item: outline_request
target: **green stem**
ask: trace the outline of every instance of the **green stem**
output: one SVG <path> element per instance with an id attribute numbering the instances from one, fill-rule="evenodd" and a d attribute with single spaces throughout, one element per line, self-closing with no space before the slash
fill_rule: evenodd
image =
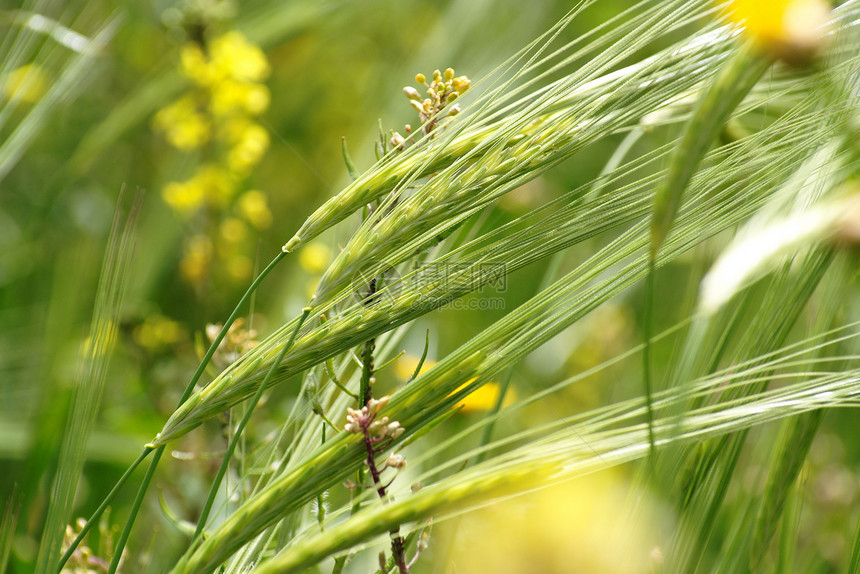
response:
<path id="1" fill-rule="evenodd" d="M 364 343 L 362 358 L 362 374 L 360 382 L 360 392 L 359 394 L 361 402 L 360 406 L 366 405 L 372 399 L 372 388 L 371 381 L 374 369 L 373 364 L 373 354 L 375 347 L 375 338 L 371 338 Z"/>
<path id="2" fill-rule="evenodd" d="M 195 533 L 192 539 L 192 544 L 198 540 L 202 534 L 204 528 L 221 483 L 228 467 L 229 463 L 244 429 L 267 386 L 284 357 L 291 347 L 302 325 L 313 309 L 306 306 L 296 326 L 293 330 L 287 342 L 283 347 L 256 391 L 235 431 L 219 468 L 200 516 Z"/>
<path id="3" fill-rule="evenodd" d="M 504 381 L 500 387 L 498 396 L 493 408 L 488 414 L 490 421 L 485 427 L 482 436 L 480 446 L 482 449 L 476 458 L 475 464 L 478 464 L 485 459 L 487 451 L 482 448 L 490 443 L 495 424 L 495 416 L 500 410 L 504 402 L 505 397 L 514 373 L 513 369 L 510 369 L 508 374 Z"/>
<path id="4" fill-rule="evenodd" d="M 289 252 L 281 250 L 250 286 L 238 303 L 211 345 L 185 389 L 178 403 L 177 408 L 183 404 L 189 398 L 211 359 L 230 327 L 238 317 L 240 311 L 256 290 L 260 283 L 283 258 Z M 147 448 L 121 478 L 87 522 L 81 533 L 69 547 L 61 560 L 58 571 L 61 571 L 63 567 L 79 544 L 83 537 L 112 501 L 135 469 L 153 449 Z M 139 498 L 147 490 L 151 478 L 163 452 L 164 446 L 157 448 L 138 493 Z M 132 513 L 129 517 L 124 530 L 129 530 L 136 517 L 136 513 Z M 115 555 L 121 555 L 126 541 L 121 539 L 115 551 Z"/>
<path id="5" fill-rule="evenodd" d="M 425 339 L 425 343 L 422 355 L 413 373 L 407 381 L 410 382 L 416 378 L 420 373 L 426 358 L 428 352 L 429 346 L 429 334 L 430 330 L 427 328 Z"/>
<path id="6" fill-rule="evenodd" d="M 117 543 L 116 550 L 108 570 L 108 574 L 115 574 L 120 562 L 125 546 L 130 535 L 130 533 L 146 492 L 146 488 L 141 488 L 138 492 L 132 507 L 129 518 L 126 522 L 120 537 Z M 159 461 L 165 448 L 163 446 L 157 449 L 144 478 L 144 484 L 148 485 L 151 481 Z"/>
<path id="7" fill-rule="evenodd" d="M 373 353 L 375 349 L 375 338 L 371 338 L 364 343 L 361 360 L 362 366 L 362 373 L 360 381 L 359 394 L 360 401 L 359 408 L 363 407 L 371 400 L 372 396 L 371 379 L 373 375 Z M 368 295 L 365 301 L 366 306 L 373 305 L 376 301 L 376 295 L 378 279 L 373 277 L 369 284 Z"/>
<path id="8" fill-rule="evenodd" d="M 389 366 L 393 364 L 403 356 L 406 354 L 406 350 L 401 350 L 397 355 L 386 361 L 381 365 L 380 365 L 375 369 L 377 373 L 383 370 Z"/>
<path id="9" fill-rule="evenodd" d="M 346 563 L 348 556 L 349 555 L 345 554 L 335 559 L 335 563 L 333 567 L 332 574 L 341 574 Z"/>
<path id="10" fill-rule="evenodd" d="M 646 417 L 648 428 L 648 435 L 650 450 L 652 457 L 656 452 L 653 424 L 654 418 L 652 395 L 651 360 L 652 349 L 651 345 L 654 298 L 656 265 L 655 260 L 655 253 L 652 252 L 649 258 L 649 267 L 646 281 L 643 325 L 644 337 L 644 344 L 642 356 L 643 360 L 643 377 L 646 407 Z"/>
<path id="11" fill-rule="evenodd" d="M 328 490 L 322 490 L 317 497 L 317 519 L 321 532 L 324 532 L 325 528 L 324 526 L 326 510 L 325 505 L 325 494 Z M 324 446 L 326 439 L 326 427 L 323 423 L 321 430 L 322 438 L 321 442 Z"/>

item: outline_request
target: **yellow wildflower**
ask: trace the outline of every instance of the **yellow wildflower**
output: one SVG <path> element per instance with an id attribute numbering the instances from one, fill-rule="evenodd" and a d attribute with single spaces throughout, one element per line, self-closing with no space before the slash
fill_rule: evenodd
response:
<path id="1" fill-rule="evenodd" d="M 35 103 L 44 95 L 49 85 L 49 80 L 47 76 L 37 64 L 27 64 L 16 69 L 8 73 L 3 79 L 1 87 L 3 95 L 10 100 L 15 100 L 30 103 Z"/>
<path id="2" fill-rule="evenodd" d="M 247 235 L 247 228 L 245 223 L 238 219 L 231 216 L 220 223 L 220 235 L 229 243 L 235 244 L 244 240 Z"/>
<path id="3" fill-rule="evenodd" d="M 407 354 L 398 359 L 394 366 L 395 373 L 400 380 L 405 380 L 413 374 L 418 364 L 420 359 L 419 357 Z M 423 373 L 436 364 L 436 361 L 429 359 L 425 359 L 419 374 Z"/>
<path id="4" fill-rule="evenodd" d="M 213 164 L 204 164 L 198 170 L 191 181 L 200 186 L 204 191 L 207 202 L 216 206 L 223 206 L 228 204 L 233 197 L 237 190 L 236 181 L 234 175 L 220 166 Z"/>
<path id="5" fill-rule="evenodd" d="M 440 572 L 455 562 L 458 572 L 491 572 L 495 574 L 518 574 L 524 572 L 540 572 L 544 574 L 564 574 L 582 572 L 592 574 L 644 574 L 670 570 L 661 566 L 660 537 L 663 528 L 671 527 L 673 515 L 643 488 L 636 489 L 619 469 L 609 470 L 532 492 L 520 497 L 504 499 L 458 518 L 455 529 L 439 528 L 438 535 L 451 537 L 444 563 L 440 558 L 428 570 Z M 636 513 L 630 514 L 631 492 L 636 494 Z"/>
<path id="6" fill-rule="evenodd" d="M 235 255 L 228 260 L 226 266 L 229 276 L 234 280 L 239 282 L 244 281 L 250 278 L 253 271 L 253 263 L 249 257 L 242 255 Z"/>
<path id="7" fill-rule="evenodd" d="M 463 412 L 474 412 L 490 410 L 494 408 L 502 386 L 494 382 L 488 382 L 483 385 L 462 399 L 456 406 Z M 404 355 L 394 365 L 395 372 L 398 378 L 405 380 L 414 373 L 420 359 L 412 355 Z M 516 402 L 516 393 L 509 387 L 502 406 L 507 406 Z M 436 361 L 426 358 L 419 373 L 423 373 L 435 365 Z M 474 381 L 474 377 L 459 387 L 455 392 L 459 391 Z"/>
<path id="8" fill-rule="evenodd" d="M 261 191 L 252 190 L 246 192 L 240 196 L 237 205 L 239 213 L 255 227 L 259 229 L 267 228 L 271 224 L 272 218 L 272 214 L 268 207 L 266 197 Z"/>
<path id="9" fill-rule="evenodd" d="M 225 116 L 235 113 L 247 112 L 252 115 L 258 115 L 267 109 L 269 102 L 269 93 L 267 88 L 260 84 L 237 81 L 228 79 L 220 82 L 212 89 L 210 108 L 214 116 Z"/>
<path id="10" fill-rule="evenodd" d="M 483 385 L 462 399 L 457 405 L 464 413 L 493 410 L 498 399 L 501 387 L 498 383 L 492 382 L 488 382 Z M 512 404 L 517 400 L 513 389 L 509 387 L 503 401 L 503 407 Z M 469 381 L 457 389 L 458 392 L 473 381 Z"/>
<path id="11" fill-rule="evenodd" d="M 189 42 L 182 47 L 180 51 L 180 68 L 183 74 L 199 85 L 203 86 L 207 86 L 211 84 L 213 79 L 213 70 L 207 57 L 201 48 L 197 43 Z"/>
<path id="12" fill-rule="evenodd" d="M 157 130 L 162 131 L 170 144 L 179 149 L 186 150 L 198 148 L 209 140 L 211 129 L 208 119 L 199 112 L 194 98 L 190 95 L 181 98 L 158 112 L 154 119 L 154 126 Z"/>
<path id="13" fill-rule="evenodd" d="M 824 36 L 824 29 L 829 17 L 829 3 L 824 0 L 733 0 L 728 7 L 728 13 L 731 20 L 744 26 L 746 34 L 774 56 L 791 59 L 814 51 L 820 44 Z"/>
<path id="14" fill-rule="evenodd" d="M 163 349 L 179 342 L 185 338 L 185 331 L 179 323 L 162 315 L 153 315 L 146 318 L 145 321 L 134 330 L 133 337 L 136 343 L 151 351 L 157 351 Z"/>
<path id="15" fill-rule="evenodd" d="M 210 48 L 211 62 L 216 79 L 230 78 L 252 82 L 264 80 L 269 75 L 269 65 L 263 52 L 256 46 L 247 41 L 243 35 L 236 31 L 232 31 L 212 40 Z"/>
<path id="16" fill-rule="evenodd" d="M 188 182 L 171 182 L 166 185 L 162 193 L 162 196 L 166 203 L 176 212 L 182 216 L 187 217 L 191 215 L 195 212 L 203 205 L 205 198 L 205 191 L 198 185 L 190 181 Z"/>
<path id="17" fill-rule="evenodd" d="M 246 173 L 249 169 L 257 164 L 265 153 L 269 145 L 270 140 L 267 131 L 257 124 L 249 123 L 247 129 L 242 133 L 241 138 L 228 152 L 227 160 L 230 169 L 238 173 Z"/>
<path id="18" fill-rule="evenodd" d="M 191 238 L 186 245 L 185 252 L 180 264 L 180 271 L 183 277 L 191 284 L 197 283 L 206 276 L 213 252 L 213 247 L 211 242 L 208 237 L 200 235 Z"/>
<path id="19" fill-rule="evenodd" d="M 316 241 L 308 244 L 303 249 L 299 251 L 299 265 L 306 271 L 311 274 L 317 275 L 322 273 L 329 265 L 332 259 L 332 250 L 322 242 Z"/>

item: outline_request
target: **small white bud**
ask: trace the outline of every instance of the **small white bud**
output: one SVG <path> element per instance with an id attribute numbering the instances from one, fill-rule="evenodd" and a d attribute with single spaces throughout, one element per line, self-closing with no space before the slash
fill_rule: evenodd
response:
<path id="1" fill-rule="evenodd" d="M 413 87 L 408 86 L 403 88 L 404 94 L 411 100 L 415 100 L 420 101 L 421 97 L 420 93 Z"/>
<path id="2" fill-rule="evenodd" d="M 391 453 L 385 462 L 386 466 L 391 468 L 400 469 L 405 468 L 406 464 L 406 460 L 404 456 L 400 454 Z"/>
<path id="3" fill-rule="evenodd" d="M 398 133 L 396 131 L 389 142 L 392 148 L 402 149 L 406 140 Z"/>
<path id="4" fill-rule="evenodd" d="M 375 414 L 381 411 L 388 403 L 391 397 L 387 395 L 376 399 L 371 399 L 367 405 L 364 409 L 368 409 L 364 412 Z"/>

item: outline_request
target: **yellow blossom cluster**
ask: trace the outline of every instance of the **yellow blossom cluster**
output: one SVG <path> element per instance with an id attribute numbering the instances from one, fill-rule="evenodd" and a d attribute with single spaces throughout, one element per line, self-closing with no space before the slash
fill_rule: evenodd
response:
<path id="1" fill-rule="evenodd" d="M 443 118 L 456 116 L 461 111 L 459 105 L 453 103 L 471 87 L 471 80 L 466 76 L 455 77 L 453 68 L 447 68 L 444 73 L 439 70 L 434 70 L 431 82 L 427 84 L 427 79 L 421 72 L 415 76 L 415 81 L 427 88 L 426 93 L 428 97 L 422 97 L 418 90 L 410 86 L 403 87 L 403 93 L 409 100 L 410 105 L 418 111 L 420 120 L 422 124 L 422 135 L 430 134 Z M 393 149 L 404 149 L 408 138 L 411 144 L 413 141 L 410 137 L 412 130 L 411 126 L 407 124 L 405 128 L 406 137 L 394 131 L 389 142 L 383 142 L 383 147 L 388 146 Z"/>
<path id="2" fill-rule="evenodd" d="M 422 99 L 418 91 L 410 87 L 404 88 L 404 93 L 409 99 L 412 106 L 419 112 L 422 122 L 425 122 L 435 116 L 447 105 L 453 102 L 461 95 L 470 88 L 471 83 L 468 77 L 464 76 L 455 77 L 453 68 L 447 68 L 444 73 L 437 70 L 433 71 L 432 82 L 428 84 L 425 75 L 418 73 L 415 78 L 416 82 L 424 85 L 427 89 L 428 98 Z M 449 108 L 448 115 L 455 115 L 460 109 L 456 106 Z"/>
<path id="3" fill-rule="evenodd" d="M 205 43 L 189 42 L 180 50 L 180 72 L 191 81 L 192 89 L 156 113 L 153 122 L 154 129 L 162 134 L 171 146 L 186 152 L 197 151 L 201 160 L 193 174 L 187 180 L 168 182 L 161 193 L 164 200 L 179 217 L 197 224 L 194 235 L 186 240 L 180 270 L 184 279 L 195 286 L 210 276 L 216 259 L 225 263 L 221 271 L 229 281 L 242 282 L 251 276 L 253 264 L 243 253 L 246 249 L 243 243 L 251 239 L 250 227 L 261 231 L 272 224 L 272 215 L 265 195 L 257 190 L 243 190 L 243 182 L 266 153 L 270 143 L 268 131 L 255 119 L 269 107 L 270 95 L 263 82 L 270 73 L 269 64 L 263 52 L 237 31 L 230 31 Z"/>

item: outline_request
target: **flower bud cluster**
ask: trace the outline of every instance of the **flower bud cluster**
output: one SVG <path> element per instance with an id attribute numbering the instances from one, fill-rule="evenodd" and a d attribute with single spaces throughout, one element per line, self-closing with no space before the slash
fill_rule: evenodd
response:
<path id="1" fill-rule="evenodd" d="M 424 125 L 423 132 L 426 134 L 431 132 L 441 119 L 455 116 L 461 112 L 459 105 L 452 103 L 470 88 L 471 82 L 469 78 L 465 76 L 455 77 L 453 68 L 447 68 L 443 73 L 438 70 L 434 70 L 430 84 L 424 75 L 419 73 L 415 78 L 416 82 L 426 87 L 427 97 L 423 97 L 417 88 L 410 86 L 403 87 L 403 93 L 408 99 L 411 106 L 419 113 L 420 121 Z M 393 132 L 391 139 L 387 142 L 391 149 L 405 149 L 407 139 L 411 133 L 411 126 L 405 125 L 406 137 L 397 132 Z"/>
<path id="2" fill-rule="evenodd" d="M 390 421 L 388 416 L 378 417 L 379 413 L 388 402 L 389 397 L 385 396 L 378 399 L 371 399 L 368 404 L 360 409 L 347 408 L 347 421 L 344 428 L 347 432 L 357 434 L 364 434 L 377 441 L 387 438 L 395 439 L 402 435 L 405 430 L 398 421 Z"/>
<path id="3" fill-rule="evenodd" d="M 423 74 L 417 74 L 415 78 L 416 82 L 424 85 L 427 89 L 428 98 L 422 98 L 418 90 L 410 86 L 406 86 L 403 90 L 410 103 L 418 112 L 423 123 L 439 115 L 442 110 L 470 88 L 471 82 L 469 78 L 465 76 L 455 77 L 453 68 L 447 68 L 444 73 L 434 70 L 432 80 L 428 85 L 426 78 Z M 460 108 L 455 105 L 447 108 L 446 115 L 453 116 L 460 112 Z"/>
<path id="4" fill-rule="evenodd" d="M 232 324 L 213 355 L 213 363 L 222 368 L 232 363 L 259 344 L 257 338 L 257 331 L 245 326 L 246 320 L 240 317 Z M 205 326 L 205 334 L 210 343 L 214 342 L 222 328 L 221 324 L 210 324 Z"/>

